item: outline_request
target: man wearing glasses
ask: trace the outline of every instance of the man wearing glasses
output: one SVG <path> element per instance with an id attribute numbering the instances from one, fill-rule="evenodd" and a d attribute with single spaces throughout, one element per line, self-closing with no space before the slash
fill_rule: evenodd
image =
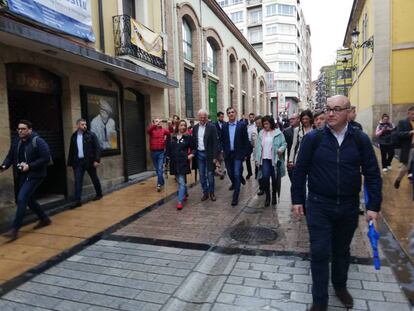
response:
<path id="1" fill-rule="evenodd" d="M 34 228 L 35 229 L 50 225 L 51 221 L 34 198 L 34 193 L 47 175 L 47 167 L 51 158 L 49 148 L 46 142 L 33 131 L 31 122 L 24 120 L 20 120 L 18 126 L 18 138 L 13 141 L 7 155 L 0 168 L 1 172 L 5 171 L 13 164 L 17 174 L 18 187 L 17 200 L 16 199 L 17 207 L 16 214 L 12 229 L 5 233 L 4 237 L 8 238 L 12 241 L 18 238 L 18 233 L 25 215 L 27 205 L 37 215 L 40 221 Z"/>
<path id="2" fill-rule="evenodd" d="M 341 94 L 328 99 L 326 110 L 327 124 L 322 130 L 313 131 L 304 136 L 293 174 L 292 191 L 293 213 L 298 216 L 304 216 L 303 205 L 305 201 L 305 184 L 308 179 L 308 196 L 306 202 L 306 217 L 310 238 L 313 305 L 310 310 L 314 311 L 327 310 L 328 301 L 329 259 L 332 258 L 331 279 L 336 295 L 346 308 L 353 308 L 353 299 L 346 287 L 348 270 L 350 261 L 350 244 L 358 224 L 359 204 L 359 195 L 361 188 L 361 171 L 364 176 L 364 180 L 370 199 L 367 205 L 367 220 L 372 220 L 376 223 L 382 200 L 381 190 L 382 184 L 381 177 L 376 157 L 372 145 L 368 136 L 348 123 L 348 116 L 350 105 L 349 99 Z M 357 143 L 358 138 L 362 143 Z"/>

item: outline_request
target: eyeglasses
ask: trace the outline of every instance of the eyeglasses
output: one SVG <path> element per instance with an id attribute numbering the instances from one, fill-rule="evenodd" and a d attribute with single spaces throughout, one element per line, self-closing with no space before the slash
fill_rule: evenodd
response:
<path id="1" fill-rule="evenodd" d="M 231 114 L 235 113 L 235 111 L 228 111 L 227 114 Z"/>
<path id="2" fill-rule="evenodd" d="M 28 128 L 17 128 L 17 131 L 23 131 L 28 130 Z"/>
<path id="3" fill-rule="evenodd" d="M 342 108 L 338 106 L 336 106 L 332 108 L 328 107 L 326 107 L 324 111 L 325 111 L 325 113 L 329 114 L 330 112 L 334 112 L 336 114 L 340 112 L 345 110 L 349 110 L 350 108 L 351 107 L 346 107 Z"/>

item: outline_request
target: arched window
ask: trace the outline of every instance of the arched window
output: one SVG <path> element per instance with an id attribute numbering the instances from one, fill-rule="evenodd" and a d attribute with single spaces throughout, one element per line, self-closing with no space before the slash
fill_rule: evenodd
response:
<path id="1" fill-rule="evenodd" d="M 208 71 L 212 73 L 217 75 L 217 52 L 212 43 L 208 40 L 207 43 L 207 61 Z"/>
<path id="2" fill-rule="evenodd" d="M 190 26 L 188 22 L 184 19 L 183 20 L 182 26 L 183 44 L 183 55 L 186 60 L 191 61 L 192 61 L 192 31 Z"/>

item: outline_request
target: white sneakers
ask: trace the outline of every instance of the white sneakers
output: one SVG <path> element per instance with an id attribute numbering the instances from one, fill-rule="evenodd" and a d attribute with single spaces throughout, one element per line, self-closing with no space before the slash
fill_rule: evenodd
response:
<path id="1" fill-rule="evenodd" d="M 388 172 L 389 169 L 387 168 L 383 168 L 382 171 L 384 172 Z"/>

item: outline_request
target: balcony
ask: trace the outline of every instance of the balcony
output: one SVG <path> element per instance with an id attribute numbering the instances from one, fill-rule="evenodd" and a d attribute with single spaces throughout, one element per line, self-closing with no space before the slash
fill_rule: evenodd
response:
<path id="1" fill-rule="evenodd" d="M 262 25 L 262 19 L 261 17 L 259 18 L 252 18 L 248 19 L 247 24 L 248 27 L 250 27 Z"/>
<path id="2" fill-rule="evenodd" d="M 246 3 L 247 7 L 249 7 L 258 6 L 262 4 L 262 0 L 247 0 Z"/>
<path id="3" fill-rule="evenodd" d="M 166 60 L 166 53 L 163 47 L 163 42 L 162 45 L 162 57 L 158 57 L 149 53 L 135 45 L 131 41 L 131 17 L 127 15 L 119 15 L 113 17 L 113 26 L 115 45 L 115 52 L 116 56 L 130 56 L 139 60 L 150 64 L 161 69 L 165 69 L 166 65 L 165 58 Z M 146 30 L 151 32 L 149 29 Z"/>

